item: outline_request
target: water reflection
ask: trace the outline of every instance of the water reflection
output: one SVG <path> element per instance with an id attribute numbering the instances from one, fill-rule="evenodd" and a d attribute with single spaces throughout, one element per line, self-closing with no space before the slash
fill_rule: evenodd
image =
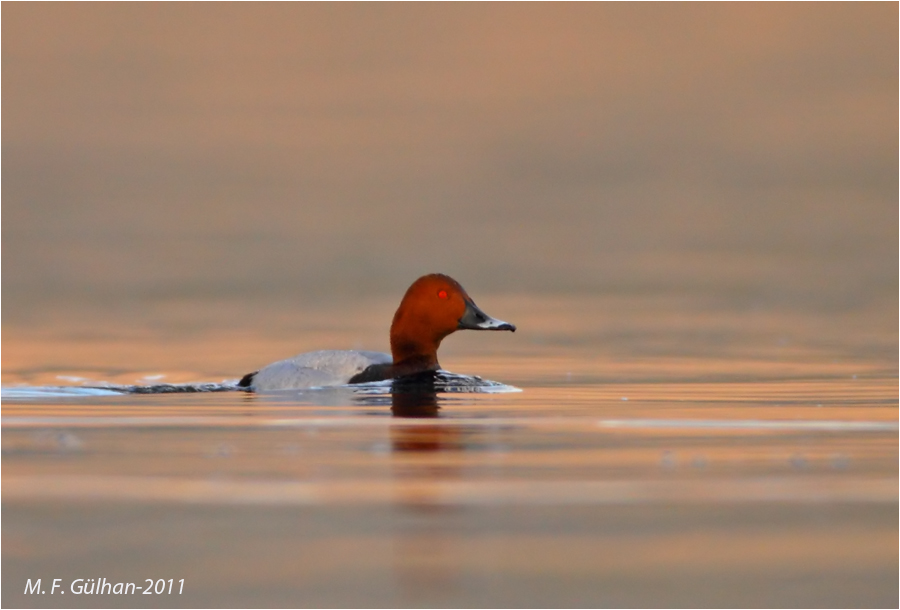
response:
<path id="1" fill-rule="evenodd" d="M 464 468 L 448 452 L 457 453 L 466 449 L 466 436 L 471 440 L 471 432 L 461 425 L 410 423 L 390 426 L 393 477 L 414 483 L 396 496 L 396 507 L 404 515 L 394 541 L 392 557 L 393 572 L 400 588 L 399 594 L 409 605 L 422 605 L 422 600 L 437 599 L 457 595 L 461 587 L 462 573 L 458 559 L 460 549 L 453 538 L 447 536 L 442 524 L 462 510 L 442 502 L 446 494 L 440 483 L 464 481 Z M 391 389 L 391 412 L 394 418 L 409 419 L 440 418 L 439 394 L 460 389 L 446 386 L 446 382 L 432 372 L 394 380 Z"/>
<path id="2" fill-rule="evenodd" d="M 440 416 L 440 408 L 438 396 L 440 390 L 435 374 L 427 373 L 393 381 L 391 392 L 391 411 L 393 416 L 399 418 L 436 418 Z M 462 428 L 457 426 L 435 425 L 418 425 L 414 426 L 391 426 L 391 445 L 394 452 L 432 452 L 462 449 Z"/>
<path id="3" fill-rule="evenodd" d="M 438 391 L 436 374 L 431 371 L 396 379 L 391 383 L 391 412 L 395 417 L 414 418 L 434 418 L 439 416 Z"/>

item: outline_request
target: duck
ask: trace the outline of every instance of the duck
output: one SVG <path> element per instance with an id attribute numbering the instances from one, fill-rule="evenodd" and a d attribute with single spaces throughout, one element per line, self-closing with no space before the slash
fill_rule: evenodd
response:
<path id="1" fill-rule="evenodd" d="M 376 382 L 441 371 L 437 353 L 442 340 L 458 330 L 503 331 L 516 332 L 516 325 L 491 317 L 480 309 L 459 282 L 445 274 L 433 273 L 416 279 L 406 291 L 393 317 L 390 332 L 391 353 L 356 350 L 322 350 L 300 354 L 295 357 L 275 362 L 243 376 L 237 384 L 238 388 L 252 392 L 262 392 Z"/>

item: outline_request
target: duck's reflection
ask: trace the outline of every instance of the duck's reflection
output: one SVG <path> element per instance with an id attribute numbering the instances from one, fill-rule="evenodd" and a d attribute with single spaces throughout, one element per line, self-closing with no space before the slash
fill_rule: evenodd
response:
<path id="1" fill-rule="evenodd" d="M 391 445 L 395 458 L 392 469 L 396 479 L 415 481 L 415 485 L 400 488 L 396 506 L 406 515 L 403 526 L 397 536 L 393 558 L 394 570 L 404 595 L 409 597 L 413 605 L 421 605 L 420 600 L 451 593 L 459 588 L 459 575 L 452 567 L 458 551 L 437 526 L 460 509 L 442 502 L 442 482 L 460 480 L 462 473 L 458 461 L 460 452 L 464 450 L 467 433 L 463 426 L 450 424 L 446 421 L 422 422 L 421 418 L 440 418 L 441 390 L 436 385 L 434 376 L 419 375 L 413 378 L 403 378 L 393 381 L 391 393 L 392 416 L 399 419 L 390 428 Z M 404 424 L 403 419 L 411 420 Z"/>
<path id="2" fill-rule="evenodd" d="M 420 374 L 413 376 L 399 378 L 393 382 L 391 393 L 391 410 L 394 417 L 401 418 L 436 418 L 440 416 L 439 393 L 434 374 Z M 396 452 L 427 452 L 459 450 L 463 448 L 464 435 L 462 427 L 445 424 L 425 425 L 420 423 L 409 426 L 391 426 L 392 449 Z"/>
<path id="3" fill-rule="evenodd" d="M 415 418 L 434 418 L 439 416 L 438 391 L 436 374 L 432 371 L 396 378 L 391 385 L 391 410 L 394 417 Z"/>
<path id="4" fill-rule="evenodd" d="M 394 390 L 391 394 L 391 411 L 394 417 L 405 418 L 435 418 L 439 417 L 440 408 L 436 391 L 398 391 Z"/>

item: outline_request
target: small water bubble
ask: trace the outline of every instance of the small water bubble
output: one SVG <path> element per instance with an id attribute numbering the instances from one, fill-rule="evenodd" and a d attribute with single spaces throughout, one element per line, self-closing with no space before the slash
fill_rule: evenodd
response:
<path id="1" fill-rule="evenodd" d="M 52 451 L 65 452 L 75 452 L 82 449 L 83 443 L 79 437 L 67 431 L 44 431 L 35 435 L 35 443 Z"/>
<path id="2" fill-rule="evenodd" d="M 380 443 L 375 443 L 370 446 L 370 453 L 381 455 L 385 455 L 391 453 L 391 446 L 389 443 L 379 442 Z"/>
<path id="3" fill-rule="evenodd" d="M 299 444 L 295 443 L 284 444 L 280 449 L 282 454 L 291 456 L 296 455 L 300 452 L 300 448 Z"/>
<path id="4" fill-rule="evenodd" d="M 60 448 L 67 451 L 76 451 L 82 448 L 83 444 L 81 440 L 74 434 L 67 432 L 63 432 L 58 435 L 57 440 Z"/>
<path id="5" fill-rule="evenodd" d="M 234 447 L 230 445 L 226 444 L 222 444 L 217 446 L 213 449 L 211 453 L 211 457 L 218 458 L 226 458 L 234 456 L 235 451 Z"/>
<path id="6" fill-rule="evenodd" d="M 841 454 L 836 454 L 831 457 L 831 464 L 834 469 L 840 470 L 844 470 L 848 468 L 850 464 L 850 460 L 848 456 Z"/>
<path id="7" fill-rule="evenodd" d="M 627 401 L 629 400 L 628 397 L 623 397 L 625 396 L 621 397 L 622 402 L 623 401 Z"/>
<path id="8" fill-rule="evenodd" d="M 664 450 L 662 454 L 660 460 L 660 466 L 665 469 L 672 469 L 676 466 L 676 461 L 675 456 L 673 452 L 668 450 Z"/>
<path id="9" fill-rule="evenodd" d="M 691 464 L 693 468 L 700 469 L 704 469 L 707 465 L 707 461 L 706 457 L 701 455 L 702 456 L 696 456 L 692 458 Z"/>
<path id="10" fill-rule="evenodd" d="M 857 379 L 857 375 L 855 373 L 853 376 L 852 374 L 852 379 L 855 380 Z"/>
<path id="11" fill-rule="evenodd" d="M 791 466 L 796 469 L 806 469 L 808 466 L 808 462 L 804 455 L 796 454 L 790 457 L 790 462 Z"/>

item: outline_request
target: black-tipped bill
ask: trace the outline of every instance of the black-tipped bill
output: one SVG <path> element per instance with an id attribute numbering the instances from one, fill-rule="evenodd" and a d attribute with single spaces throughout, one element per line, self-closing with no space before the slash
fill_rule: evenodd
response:
<path id="1" fill-rule="evenodd" d="M 485 330 L 507 330 L 515 332 L 516 328 L 515 325 L 490 317 L 477 307 L 472 301 L 467 299 L 465 312 L 458 322 L 458 329 Z"/>

